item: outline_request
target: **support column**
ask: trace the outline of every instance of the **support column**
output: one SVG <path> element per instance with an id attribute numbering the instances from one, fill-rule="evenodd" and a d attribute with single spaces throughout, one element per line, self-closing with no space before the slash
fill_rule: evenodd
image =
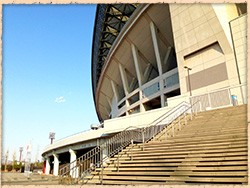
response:
<path id="1" fill-rule="evenodd" d="M 138 79 L 139 87 L 141 87 L 143 83 L 144 78 L 143 75 L 140 64 L 139 65 L 139 61 L 138 57 L 139 57 L 137 48 L 136 47 L 134 44 L 131 44 L 131 46 L 133 58 L 134 62 L 133 60 L 135 66 L 137 78 Z"/>
<path id="2" fill-rule="evenodd" d="M 153 43 L 155 55 L 156 56 L 156 60 L 159 73 L 159 75 L 162 75 L 162 62 L 160 54 L 159 46 L 158 42 L 158 38 L 156 30 L 157 30 L 154 23 L 152 21 L 150 24 L 151 35 Z"/>
<path id="3" fill-rule="evenodd" d="M 141 101 L 143 99 L 141 87 L 142 86 L 145 79 L 145 78 L 140 65 L 139 60 L 138 50 L 134 44 L 131 44 L 131 46 L 133 58 L 134 62 L 133 60 L 135 66 L 136 72 L 137 77 L 140 90 L 139 91 L 140 107 L 140 112 L 144 112 L 145 110 L 145 109 Z"/>
<path id="4" fill-rule="evenodd" d="M 129 94 L 129 87 L 126 73 L 124 69 L 120 63 L 118 64 L 121 77 L 124 91 L 126 96 Z"/>
<path id="5" fill-rule="evenodd" d="M 53 154 L 54 159 L 54 163 L 53 174 L 54 176 L 58 176 L 59 170 L 59 156 L 55 154 Z"/>
<path id="6" fill-rule="evenodd" d="M 103 161 L 103 165 L 106 166 L 107 166 L 108 161 L 109 163 L 109 158 L 107 158 L 107 157 L 109 153 L 108 154 L 108 149 L 109 148 L 105 147 L 103 148 L 102 149 L 102 156 L 100 156 L 104 159 L 106 160 Z M 105 158 L 106 158 L 107 159 L 105 159 Z"/>
<path id="7" fill-rule="evenodd" d="M 77 160 L 76 152 L 71 149 L 69 150 L 70 154 L 70 167 L 71 171 L 70 169 L 70 174 L 72 178 L 76 178 L 78 175 L 76 168 L 76 158 Z"/>
<path id="8" fill-rule="evenodd" d="M 112 106 L 110 98 L 109 98 L 106 96 L 107 101 L 110 107 L 111 109 L 112 107 Z"/>
<path id="9" fill-rule="evenodd" d="M 105 110 L 109 117 L 110 113 L 108 109 L 107 108 L 107 107 L 104 107 Z"/>
<path id="10" fill-rule="evenodd" d="M 111 80 L 111 84 L 114 95 L 116 102 L 117 104 L 119 99 L 118 97 L 118 93 L 117 88 L 114 82 L 112 81 L 114 80 Z"/>
<path id="11" fill-rule="evenodd" d="M 153 43 L 155 55 L 156 56 L 156 60 L 159 74 L 160 81 L 159 82 L 160 86 L 160 90 L 162 91 L 164 87 L 163 87 L 162 70 L 162 62 L 160 54 L 159 46 L 158 42 L 158 38 L 156 30 L 157 30 L 154 23 L 152 21 L 150 24 L 151 35 Z M 165 106 L 165 102 L 164 95 L 162 92 L 160 96 L 161 98 L 161 107 L 164 107 Z"/>
<path id="12" fill-rule="evenodd" d="M 139 92 L 140 102 L 140 112 L 145 112 L 146 111 L 144 106 L 141 101 L 141 99 L 143 99 L 142 93 L 141 89 Z"/>
<path id="13" fill-rule="evenodd" d="M 167 52 L 163 61 L 164 66 L 166 66 L 166 64 L 170 56 L 171 50 L 172 49 L 170 45 L 167 50 Z"/>
<path id="14" fill-rule="evenodd" d="M 48 175 L 50 174 L 50 170 L 51 168 L 50 163 L 50 159 L 48 156 L 46 159 L 46 165 L 45 174 Z"/>

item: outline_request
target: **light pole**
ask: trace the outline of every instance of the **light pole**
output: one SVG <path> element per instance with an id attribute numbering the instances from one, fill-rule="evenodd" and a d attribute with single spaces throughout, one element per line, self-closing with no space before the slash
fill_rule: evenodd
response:
<path id="1" fill-rule="evenodd" d="M 21 163 L 22 154 L 23 148 L 24 147 L 20 147 L 19 150 L 20 151 L 19 162 Z"/>
<path id="2" fill-rule="evenodd" d="M 191 97 L 192 95 L 191 87 L 190 76 L 189 71 L 192 70 L 192 69 L 186 66 L 183 67 L 186 69 L 187 69 L 188 78 L 188 82 L 190 94 Z"/>
<path id="3" fill-rule="evenodd" d="M 49 135 L 49 139 L 51 139 L 51 144 L 53 144 L 53 140 L 55 139 L 55 133 L 54 132 L 50 132 Z"/>

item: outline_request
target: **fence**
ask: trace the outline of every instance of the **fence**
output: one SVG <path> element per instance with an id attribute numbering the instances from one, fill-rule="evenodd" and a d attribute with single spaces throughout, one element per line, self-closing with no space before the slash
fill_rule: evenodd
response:
<path id="1" fill-rule="evenodd" d="M 241 84 L 243 85 L 238 85 L 236 86 L 223 89 L 217 90 L 207 93 L 190 97 L 190 101 L 192 105 L 196 103 L 196 104 L 193 109 L 197 111 L 201 111 L 219 108 L 229 106 L 234 106 L 247 103 L 247 97 L 246 92 L 247 88 L 246 84 Z M 196 102 L 199 101 L 198 103 Z"/>

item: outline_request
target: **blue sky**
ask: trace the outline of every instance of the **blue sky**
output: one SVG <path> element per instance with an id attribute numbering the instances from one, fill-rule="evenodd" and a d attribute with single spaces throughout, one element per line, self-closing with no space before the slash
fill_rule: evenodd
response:
<path id="1" fill-rule="evenodd" d="M 33 159 L 39 149 L 39 156 L 44 147 L 50 143 L 48 136 L 51 131 L 55 132 L 56 140 L 89 129 L 91 123 L 98 123 L 92 95 L 91 78 L 91 51 L 96 5 L 3 5 L 3 122 L 2 126 L 3 136 L 3 155 L 8 148 L 11 156 L 15 150 L 19 159 L 19 147 L 26 147 L 31 140 L 33 149 L 32 153 Z"/>

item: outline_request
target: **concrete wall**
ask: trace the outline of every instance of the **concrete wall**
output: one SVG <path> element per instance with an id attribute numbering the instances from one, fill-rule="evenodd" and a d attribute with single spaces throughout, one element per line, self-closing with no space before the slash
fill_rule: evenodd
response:
<path id="1" fill-rule="evenodd" d="M 137 127 L 142 127 L 147 126 L 160 117 L 175 107 L 179 104 L 184 101 L 189 102 L 189 98 L 186 96 L 180 96 L 176 97 L 170 98 L 168 100 L 168 106 L 166 107 L 161 108 L 153 110 L 143 112 L 134 114 L 127 116 L 105 120 L 104 123 L 104 134 L 107 133 L 111 133 L 117 131 L 121 131 L 130 126 Z"/>
<path id="2" fill-rule="evenodd" d="M 190 72 L 191 84 L 192 86 L 192 82 L 200 83 L 199 87 L 194 87 L 192 93 L 197 94 L 225 87 L 239 84 L 238 77 L 231 39 L 230 30 L 228 22 L 237 16 L 237 11 L 234 4 L 170 4 L 170 12 L 172 23 L 174 38 L 176 52 L 177 54 L 178 66 L 180 81 L 181 94 L 188 93 L 187 72 L 184 68 L 185 65 L 193 69 Z M 220 67 L 220 71 L 213 75 L 214 71 L 208 72 L 208 68 L 217 68 Z M 205 79 L 210 76 L 215 81 L 208 84 Z M 219 72 L 223 72 L 223 74 L 219 74 Z"/>
<path id="3" fill-rule="evenodd" d="M 235 19 L 230 22 L 233 39 L 233 43 L 235 50 L 236 59 L 238 66 L 240 77 L 241 83 L 246 83 L 247 81 L 247 15 L 244 15 L 240 17 L 236 19 Z"/>

